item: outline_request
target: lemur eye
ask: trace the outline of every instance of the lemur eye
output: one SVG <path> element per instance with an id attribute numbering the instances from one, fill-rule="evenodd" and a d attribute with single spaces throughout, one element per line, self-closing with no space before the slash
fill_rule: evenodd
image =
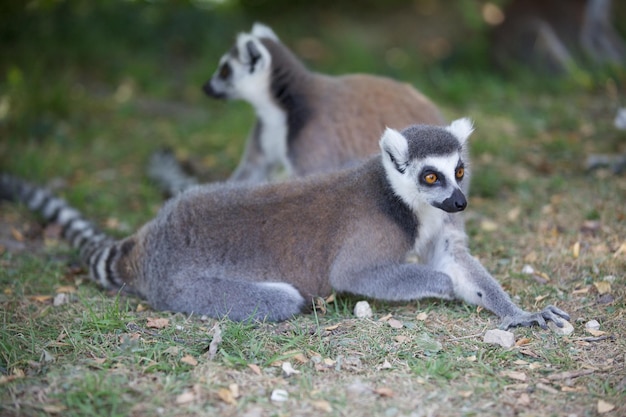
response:
<path id="1" fill-rule="evenodd" d="M 431 185 L 437 182 L 438 178 L 436 174 L 434 173 L 429 173 L 424 176 L 424 180 L 427 184 L 431 184 Z"/>
<path id="2" fill-rule="evenodd" d="M 462 167 L 458 167 L 460 168 L 457 168 L 455 175 L 457 179 L 462 179 L 464 176 L 464 168 Z"/>
<path id="3" fill-rule="evenodd" d="M 226 63 L 222 65 L 220 69 L 219 76 L 222 79 L 226 79 L 231 75 L 231 71 L 232 72 L 229 64 Z"/>

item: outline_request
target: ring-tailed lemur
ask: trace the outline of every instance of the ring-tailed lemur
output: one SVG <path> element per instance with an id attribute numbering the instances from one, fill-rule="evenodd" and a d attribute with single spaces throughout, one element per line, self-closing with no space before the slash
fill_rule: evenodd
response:
<path id="1" fill-rule="evenodd" d="M 437 125 L 445 124 L 443 117 L 433 103 L 409 84 L 397 82 L 388 78 L 362 74 L 355 74 L 333 77 L 309 71 L 269 27 L 257 23 L 253 25 L 251 32 L 239 34 L 233 47 L 221 58 L 216 72 L 203 88 L 209 96 L 220 99 L 240 99 L 249 102 L 256 112 L 257 120 L 248 138 L 243 156 L 231 179 L 258 183 L 277 178 L 308 175 L 312 173 L 340 168 L 375 154 L 378 149 L 378 140 L 386 127 L 401 128 L 414 123 Z M 173 159 L 172 154 L 155 154 L 149 169 L 150 175 L 168 191 L 173 194 L 187 186 L 186 175 L 173 164 L 164 161 Z"/>
<path id="2" fill-rule="evenodd" d="M 243 183 L 214 184 L 194 187 L 167 202 L 156 217 L 128 238 L 115 242 L 96 230 L 74 210 L 48 192 L 6 174 L 0 178 L 0 197 L 19 200 L 63 227 L 63 236 L 80 250 L 94 280 L 108 288 L 119 288 L 145 298 L 154 308 L 242 320 L 254 319 L 283 320 L 301 312 L 314 296 L 328 296 L 333 289 L 379 299 L 400 301 L 432 297 L 462 300 L 485 307 L 500 317 L 504 328 L 537 324 L 545 328 L 547 319 L 559 325 L 570 316 L 552 305 L 537 313 L 523 311 L 513 303 L 497 282 L 469 252 L 457 213 L 465 209 L 467 202 L 462 190 L 467 166 L 467 139 L 473 129 L 469 119 L 460 119 L 445 127 L 415 125 L 400 132 L 387 128 L 380 140 L 381 154 L 355 167 L 287 182 L 253 186 Z M 421 264 L 406 262 L 405 257 L 412 249 L 418 254 Z"/>

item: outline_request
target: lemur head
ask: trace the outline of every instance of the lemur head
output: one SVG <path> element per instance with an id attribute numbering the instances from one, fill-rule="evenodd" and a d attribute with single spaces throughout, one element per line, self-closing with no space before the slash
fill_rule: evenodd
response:
<path id="1" fill-rule="evenodd" d="M 455 120 L 447 127 L 416 125 L 407 128 L 400 132 L 387 128 L 380 141 L 383 162 L 388 179 L 395 193 L 413 210 L 417 212 L 426 204 L 451 213 L 462 211 L 467 207 L 467 201 L 462 189 L 463 181 L 467 181 L 466 176 L 466 142 L 473 130 L 471 119 L 466 118 Z"/>
<path id="2" fill-rule="evenodd" d="M 250 100 L 259 95 L 259 90 L 269 89 L 268 85 L 271 69 L 271 55 L 261 41 L 262 37 L 278 42 L 280 41 L 271 28 L 255 22 L 250 33 L 243 33 L 239 34 L 234 45 L 220 60 L 218 68 L 210 80 L 204 84 L 203 89 L 207 95 L 216 98 Z"/>

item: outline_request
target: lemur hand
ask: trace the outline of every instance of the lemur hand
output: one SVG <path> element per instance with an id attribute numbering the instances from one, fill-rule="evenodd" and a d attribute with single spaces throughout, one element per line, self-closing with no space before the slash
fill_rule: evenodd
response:
<path id="1" fill-rule="evenodd" d="M 549 320 L 553 321 L 558 327 L 563 327 L 563 319 L 569 321 L 570 317 L 566 312 L 552 305 L 548 305 L 545 309 L 539 312 L 533 313 L 522 311 L 513 315 L 508 315 L 504 317 L 499 327 L 504 330 L 514 327 L 520 326 L 529 327 L 535 324 L 539 325 L 541 328 L 546 329 L 547 327 L 546 321 Z"/>

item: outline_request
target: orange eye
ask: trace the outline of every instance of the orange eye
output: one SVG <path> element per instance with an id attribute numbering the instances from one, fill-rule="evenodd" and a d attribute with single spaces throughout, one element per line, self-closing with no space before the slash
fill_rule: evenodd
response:
<path id="1" fill-rule="evenodd" d="M 455 174 L 457 179 L 460 179 L 464 177 L 464 169 L 463 167 L 459 167 L 456 171 L 456 173 Z"/>
<path id="2" fill-rule="evenodd" d="M 436 174 L 432 173 L 431 173 L 424 175 L 424 180 L 426 183 L 431 185 L 437 182 L 438 178 Z"/>

